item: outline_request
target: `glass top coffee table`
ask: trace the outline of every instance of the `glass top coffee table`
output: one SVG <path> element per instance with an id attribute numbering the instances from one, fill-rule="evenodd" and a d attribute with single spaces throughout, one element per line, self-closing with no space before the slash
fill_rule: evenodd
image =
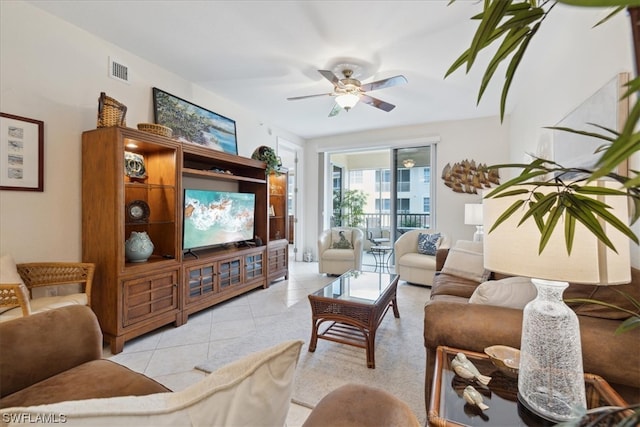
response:
<path id="1" fill-rule="evenodd" d="M 468 426 L 475 427 L 493 427 L 500 426 L 519 427 L 548 426 L 553 425 L 538 417 L 517 402 L 517 378 L 508 376 L 497 370 L 485 354 L 440 345 L 437 349 L 431 397 L 428 414 L 428 425 L 432 427 Z M 607 406 L 615 406 L 626 407 L 626 403 L 604 379 L 596 375 L 585 373 L 585 385 L 588 408 Z M 463 352 L 482 374 L 493 377 L 488 385 L 484 387 L 457 376 L 451 368 L 451 362 L 458 352 Z M 490 407 L 484 411 L 465 402 L 462 396 L 464 389 L 468 385 L 472 385 L 483 395 L 484 403 Z"/>
<path id="2" fill-rule="evenodd" d="M 377 328 L 387 312 L 391 307 L 396 318 L 400 318 L 396 298 L 397 285 L 399 276 L 394 274 L 354 271 L 348 271 L 323 288 L 309 295 L 312 313 L 312 335 L 309 347 L 310 353 L 315 351 L 318 339 L 323 339 L 366 349 L 367 364 L 368 368 L 375 368 L 375 337 Z M 329 322 L 328 326 L 321 331 L 321 324 Z"/>

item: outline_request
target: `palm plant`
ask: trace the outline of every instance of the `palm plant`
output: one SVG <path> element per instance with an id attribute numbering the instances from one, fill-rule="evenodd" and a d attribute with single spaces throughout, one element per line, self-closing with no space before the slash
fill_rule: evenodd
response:
<path id="1" fill-rule="evenodd" d="M 631 228 L 611 214 L 607 205 L 587 196 L 600 195 L 614 195 L 627 197 L 632 207 L 631 225 L 640 218 L 640 172 L 630 170 L 630 178 L 615 172 L 616 167 L 640 149 L 640 133 L 637 129 L 640 116 L 640 101 L 636 100 L 621 132 L 591 124 L 599 128 L 598 132 L 561 128 L 555 129 L 601 139 L 603 143 L 599 150 L 602 153 L 594 169 L 567 168 L 553 161 L 537 158 L 527 164 L 504 164 L 491 166 L 497 168 L 518 168 L 523 169 L 519 175 L 495 188 L 486 197 L 499 197 L 522 195 L 522 199 L 512 205 L 497 221 L 494 228 L 517 212 L 524 212 L 520 222 L 531 218 L 535 220 L 541 235 L 539 251 L 543 250 L 560 219 L 564 216 L 566 251 L 571 252 L 576 222 L 581 223 L 615 252 L 614 247 L 605 234 L 598 218 L 612 225 L 636 243 L 640 242 Z M 640 17 L 640 0 L 484 0 L 483 12 L 471 18 L 480 22 L 469 47 L 451 66 L 447 72 L 447 76 L 466 64 L 467 72 L 471 69 L 481 51 L 487 47 L 500 43 L 483 76 L 478 95 L 479 102 L 500 63 L 508 63 L 500 103 L 500 115 L 504 117 L 507 96 L 518 67 L 530 43 L 556 5 L 562 3 L 586 7 L 614 7 L 613 11 L 595 25 L 602 24 L 615 14 L 629 9 L 633 26 L 637 27 Z M 619 189 L 606 189 L 593 185 L 593 181 L 602 178 L 613 179 L 621 184 Z M 640 89 L 640 78 L 636 77 L 627 83 L 626 98 Z M 545 196 L 536 190 L 542 187 L 552 187 L 554 191 Z M 576 172 L 581 178 L 576 179 Z"/>
<path id="2" fill-rule="evenodd" d="M 640 135 L 638 123 L 640 116 L 640 101 L 637 97 L 621 133 L 592 123 L 599 132 L 553 127 L 559 130 L 601 139 L 603 143 L 599 150 L 602 154 L 593 169 L 567 168 L 553 161 L 537 158 L 527 164 L 506 164 L 490 166 L 494 168 L 522 168 L 520 175 L 495 188 L 486 197 L 501 197 L 522 195 L 522 199 L 514 203 L 498 218 L 492 230 L 517 212 L 523 212 L 520 223 L 530 219 L 535 221 L 541 236 L 538 251 L 542 252 L 559 221 L 563 217 L 566 247 L 571 252 L 576 223 L 580 222 L 600 240 L 615 251 L 598 220 L 603 220 L 622 232 L 638 245 L 639 240 L 630 227 L 611 214 L 607 205 L 587 196 L 614 195 L 628 198 L 631 209 L 631 225 L 640 218 L 640 172 L 631 170 L 629 178 L 615 172 L 618 165 L 640 150 Z M 483 76 L 478 95 L 479 101 L 500 64 L 508 60 L 500 104 L 501 119 L 504 118 L 506 101 L 512 81 L 529 44 L 538 32 L 547 17 L 558 3 L 587 7 L 614 7 L 613 11 L 595 25 L 602 24 L 615 14 L 628 9 L 636 43 L 640 38 L 640 0 L 484 0 L 483 11 L 470 19 L 478 20 L 479 24 L 470 46 L 452 65 L 447 72 L 447 76 L 465 64 L 468 73 L 482 49 L 500 43 Z M 637 425 L 640 420 L 640 409 L 637 404 L 626 408 L 597 408 L 595 414 L 585 414 L 564 426 L 591 426 L 612 425 L 625 426 Z M 601 304 L 627 312 L 631 316 L 618 327 L 616 333 L 621 333 L 640 326 L 640 302 L 628 295 L 624 296 L 631 301 L 637 312 L 592 299 L 576 299 L 568 301 Z M 603 189 L 592 182 L 602 178 L 620 182 L 620 189 Z M 640 78 L 636 77 L 627 83 L 626 97 L 640 90 Z M 640 50 L 636 45 L 636 71 L 640 71 Z M 552 187 L 554 191 L 546 195 L 536 190 L 542 187 Z"/>
<path id="3" fill-rule="evenodd" d="M 364 208 L 367 198 L 367 194 L 361 190 L 346 190 L 343 195 L 339 205 L 341 214 L 340 221 L 341 226 L 356 227 L 362 225 L 364 222 Z"/>

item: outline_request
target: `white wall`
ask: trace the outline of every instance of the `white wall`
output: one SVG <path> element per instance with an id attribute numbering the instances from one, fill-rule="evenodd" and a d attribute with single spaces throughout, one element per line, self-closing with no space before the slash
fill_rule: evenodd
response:
<path id="1" fill-rule="evenodd" d="M 155 86 L 237 120 L 239 155 L 249 156 L 258 145 L 275 146 L 278 135 L 306 150 L 299 166 L 303 179 L 299 228 L 303 231 L 298 247 L 315 247 L 318 214 L 318 152 L 347 147 L 398 146 L 421 139 L 438 138 L 437 183 L 437 227 L 451 234 L 454 239 L 470 238 L 475 228 L 463 225 L 463 204 L 478 201 L 480 197 L 455 193 L 445 187 L 439 177 L 443 165 L 468 158 L 487 163 L 523 160 L 524 152 L 534 152 L 542 127 L 555 123 L 620 71 L 632 71 L 630 33 L 626 15 L 621 14 L 613 21 L 594 29 L 592 25 L 604 16 L 602 10 L 557 6 L 528 53 L 537 53 L 538 61 L 531 55 L 526 56 L 521 66 L 521 74 L 514 83 L 514 94 L 522 94 L 527 101 L 515 106 L 510 118 L 502 126 L 497 118 L 427 124 L 313 140 L 307 147 L 300 137 L 262 122 L 251 112 L 65 22 L 23 2 L 0 0 L 0 111 L 45 121 L 45 192 L 0 191 L 0 252 L 12 252 L 19 262 L 31 260 L 79 260 L 81 251 L 81 132 L 95 128 L 98 96 L 102 91 L 127 104 L 127 125 L 153 121 L 151 87 Z M 107 77 L 107 59 L 112 55 L 131 68 L 132 84 L 126 85 Z M 635 247 L 635 265 L 640 267 L 640 251 Z M 637 155 L 631 166 L 640 169 Z M 553 24 L 562 37 L 554 37 Z"/>
<path id="2" fill-rule="evenodd" d="M 409 146 L 437 141 L 436 170 L 431 174 L 436 183 L 435 203 L 436 229 L 448 233 L 454 241 L 460 239 L 471 240 L 476 227 L 464 225 L 464 203 L 479 203 L 482 196 L 452 192 L 440 178 L 443 166 L 467 159 L 482 163 L 493 164 L 507 162 L 509 157 L 508 140 L 508 120 L 502 125 L 497 117 L 486 118 L 449 122 L 442 122 L 350 134 L 309 140 L 307 144 L 305 164 L 307 165 L 306 198 L 304 205 L 306 209 L 304 214 L 307 224 L 305 240 L 308 247 L 315 249 L 315 241 L 320 231 L 310 225 L 318 224 L 322 211 L 322 207 L 318 208 L 314 202 L 317 198 L 318 184 L 318 153 L 360 148 L 364 149 Z"/>
<path id="3" fill-rule="evenodd" d="M 545 133 L 544 126 L 553 126 L 620 72 L 630 72 L 634 75 L 632 39 L 628 14 L 620 13 L 611 20 L 595 28 L 595 24 L 607 15 L 608 11 L 597 8 L 580 8 L 557 5 L 530 46 L 520 66 L 520 73 L 514 80 L 514 95 L 523 100 L 511 111 L 509 136 L 511 151 L 510 162 L 523 162 L 526 153 L 536 153 L 539 138 Z M 640 247 L 632 244 L 632 265 L 640 269 Z M 630 169 L 640 170 L 640 156 L 635 155 L 630 162 Z M 634 227 L 636 235 L 640 236 L 640 223 Z"/>
<path id="4" fill-rule="evenodd" d="M 153 122 L 152 95 L 151 88 L 155 86 L 226 116 L 236 120 L 239 154 L 248 157 L 258 145 L 276 146 L 276 136 L 282 136 L 293 143 L 302 144 L 302 139 L 281 129 L 265 124 L 250 112 L 160 68 L 26 3 L 1 1 L 0 6 L 0 111 L 45 121 L 45 173 L 44 192 L 0 191 L 0 253 L 12 253 L 18 262 L 41 260 L 76 261 L 81 259 L 81 133 L 96 127 L 97 103 L 100 92 L 104 92 L 127 105 L 127 125 L 132 127 L 141 122 Z M 131 78 L 130 86 L 107 77 L 108 56 L 114 57 L 129 67 Z"/>

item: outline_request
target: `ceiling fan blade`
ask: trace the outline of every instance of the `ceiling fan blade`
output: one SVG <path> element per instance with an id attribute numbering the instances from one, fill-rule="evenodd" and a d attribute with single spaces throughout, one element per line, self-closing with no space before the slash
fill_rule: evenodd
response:
<path id="1" fill-rule="evenodd" d="M 328 117 L 332 117 L 337 115 L 342 109 L 337 103 L 335 103 Z"/>
<path id="2" fill-rule="evenodd" d="M 372 106 L 387 112 L 389 112 L 395 108 L 395 105 L 386 102 L 370 96 L 363 93 L 360 97 L 360 101 L 364 103 Z"/>
<path id="3" fill-rule="evenodd" d="M 381 80 L 361 85 L 361 90 L 366 92 L 367 91 L 371 91 L 385 88 L 399 85 L 400 84 L 404 84 L 408 82 L 406 78 L 402 75 L 398 75 L 396 76 Z"/>
<path id="4" fill-rule="evenodd" d="M 340 80 L 332 71 L 326 70 L 318 70 L 319 73 L 328 80 L 336 87 L 344 88 L 343 84 Z"/>
<path id="5" fill-rule="evenodd" d="M 304 96 L 290 97 L 286 99 L 288 100 L 297 100 L 315 97 L 327 96 L 331 96 L 333 94 L 331 93 L 325 93 L 321 94 L 309 95 Z"/>

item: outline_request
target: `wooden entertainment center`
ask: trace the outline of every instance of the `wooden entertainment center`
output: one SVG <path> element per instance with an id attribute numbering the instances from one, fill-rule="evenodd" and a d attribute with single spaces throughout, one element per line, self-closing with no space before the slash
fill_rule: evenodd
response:
<path id="1" fill-rule="evenodd" d="M 170 323 L 180 326 L 187 321 L 189 315 L 258 287 L 267 288 L 271 281 L 279 277 L 288 277 L 288 223 L 278 224 L 269 212 L 274 211 L 287 218 L 287 204 L 286 174 L 266 176 L 266 164 L 260 161 L 177 141 L 169 138 L 130 128 L 113 126 L 84 132 L 82 138 L 82 261 L 96 263 L 96 271 L 93 283 L 91 305 L 99 320 L 105 339 L 109 341 L 113 355 L 121 352 L 126 341 Z M 254 234 L 264 244 L 258 247 L 253 242 L 235 243 L 182 253 L 183 192 L 185 188 L 248 193 L 255 193 Z M 146 232 L 154 245 L 153 255 L 144 262 L 128 262 L 125 255 L 125 242 L 133 232 Z M 125 152 L 143 160 L 144 178 L 132 177 L 126 173 Z M 279 230 L 270 229 L 270 223 Z"/>

